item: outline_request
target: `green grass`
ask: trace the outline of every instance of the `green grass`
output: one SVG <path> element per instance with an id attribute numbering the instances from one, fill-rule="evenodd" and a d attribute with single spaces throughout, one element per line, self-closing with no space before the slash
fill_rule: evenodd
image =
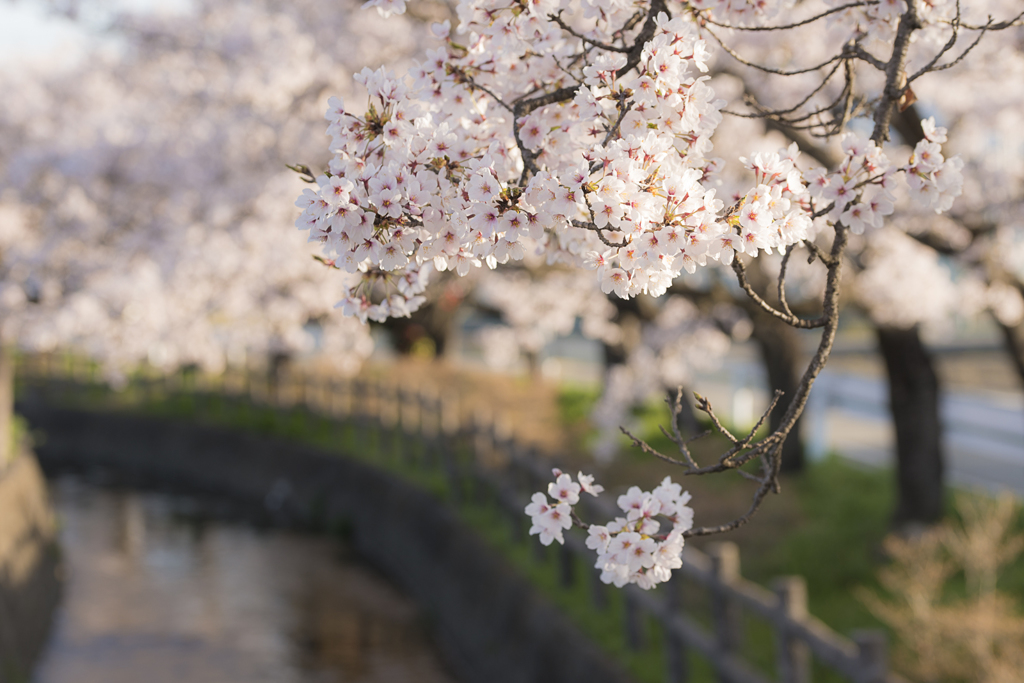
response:
<path id="1" fill-rule="evenodd" d="M 878 628 L 882 626 L 853 594 L 858 587 L 876 587 L 875 575 L 882 559 L 879 545 L 887 532 L 895 497 L 893 474 L 886 470 L 868 470 L 833 456 L 821 462 L 812 463 L 802 475 L 790 478 L 787 493 L 797 496 L 802 519 L 797 527 L 781 531 L 775 549 L 764 557 L 747 557 L 747 566 L 752 577 L 761 580 L 776 575 L 801 574 L 807 582 L 811 612 L 842 633 L 858 628 Z"/>

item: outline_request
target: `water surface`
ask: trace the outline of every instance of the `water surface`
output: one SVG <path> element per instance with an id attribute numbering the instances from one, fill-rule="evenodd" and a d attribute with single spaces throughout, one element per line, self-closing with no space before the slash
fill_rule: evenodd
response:
<path id="1" fill-rule="evenodd" d="M 241 524 L 197 517 L 195 501 L 156 495 L 102 490 L 74 480 L 58 480 L 51 489 L 61 522 L 66 576 L 65 593 L 50 642 L 34 678 L 34 683 L 349 683 L 454 683 L 427 640 L 413 604 L 377 575 L 351 558 L 336 541 L 278 531 L 263 531 Z"/>

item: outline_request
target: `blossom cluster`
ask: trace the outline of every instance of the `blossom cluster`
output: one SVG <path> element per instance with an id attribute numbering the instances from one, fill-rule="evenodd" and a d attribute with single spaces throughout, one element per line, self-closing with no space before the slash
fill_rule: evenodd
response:
<path id="1" fill-rule="evenodd" d="M 604 525 L 589 525 L 586 546 L 597 552 L 596 568 L 601 570 L 601 581 L 620 587 L 633 583 L 646 590 L 671 578 L 671 571 L 682 566 L 681 554 L 684 543 L 684 533 L 693 526 L 693 510 L 687 505 L 691 495 L 667 477 L 652 491 L 643 491 L 635 485 L 617 499 L 618 506 L 625 514 Z M 564 530 L 571 528 L 574 517 L 572 506 L 578 503 L 581 491 L 597 496 L 604 488 L 593 483 L 593 477 L 578 473 L 578 484 L 567 474 L 554 469 L 556 480 L 548 486 L 548 494 L 535 493 L 525 511 L 532 521 L 531 534 L 538 534 L 542 543 L 549 546 L 553 540 L 564 544 Z M 672 524 L 670 531 L 662 531 L 663 521 Z"/>
<path id="2" fill-rule="evenodd" d="M 850 137 L 843 167 L 831 176 L 822 171 L 808 180 L 796 165 L 797 147 L 745 160 L 757 183 L 728 208 L 713 186 L 720 161 L 709 157 L 724 102 L 716 99 L 706 74 L 711 53 L 691 15 L 655 17 L 653 35 L 633 61 L 615 42 L 637 34 L 628 22 L 634 10 L 613 0 L 541 2 L 510 6 L 493 0 L 463 0 L 458 9 L 461 36 L 454 37 L 448 24 L 434 26 L 444 43 L 402 79 L 386 71 L 365 69 L 355 78 L 370 94 L 365 111 L 358 114 L 333 97 L 327 115 L 333 155 L 328 171 L 297 202 L 304 210 L 296 225 L 322 244 L 330 263 L 360 277 L 341 304 L 345 314 L 374 319 L 407 315 L 423 302 L 421 295 L 429 268 L 466 275 L 470 269 L 521 260 L 531 252 L 550 262 L 595 269 L 603 291 L 623 297 L 664 294 L 675 277 L 717 260 L 728 265 L 737 253 L 769 253 L 812 237 L 825 223 L 848 219 L 854 232 L 890 213 L 889 180 L 893 173 L 878 147 Z M 922 148 L 906 169 L 916 191 L 940 210 L 957 191 L 955 164 L 927 165 L 936 151 Z M 834 202 L 834 209 L 816 223 L 815 196 Z M 399 12 L 399 3 L 380 8 Z"/>
<path id="3" fill-rule="evenodd" d="M 304 211 L 297 224 L 321 242 L 337 267 L 365 276 L 344 302 L 345 313 L 407 315 L 420 301 L 399 286 L 402 277 L 431 267 L 466 274 L 470 268 L 522 259 L 528 250 L 545 254 L 549 261 L 581 265 L 585 259 L 603 258 L 612 265 L 600 274 L 607 286 L 626 298 L 642 292 L 661 295 L 679 272 L 723 253 L 730 259 L 737 235 L 719 216 L 724 204 L 702 183 L 715 166 L 707 157 L 721 105 L 706 82 L 708 48 L 690 21 L 662 16 L 636 67 L 625 73 L 626 54 L 606 51 L 566 72 L 559 61 L 579 51 L 582 41 L 564 31 L 539 3 L 520 13 L 484 0 L 459 5 L 467 40 L 456 42 L 442 26 L 446 46 L 435 51 L 404 80 L 383 71 L 364 70 L 357 78 L 370 92 L 366 113 L 355 115 L 334 98 L 327 116 L 334 154 L 329 171 L 298 201 Z M 536 92 L 539 83 L 555 88 L 574 82 L 579 83 L 573 99 L 536 107 L 516 119 L 507 103 Z M 616 12 L 584 13 L 577 29 L 598 40 L 614 40 Z M 395 284 L 383 294 L 389 311 L 372 302 L 372 286 Z M 614 254 L 601 256 L 602 242 L 621 244 Z"/>
<path id="4" fill-rule="evenodd" d="M 722 204 L 699 183 L 706 171 L 710 135 L 720 118 L 709 86 L 690 72 L 705 71 L 706 47 L 688 22 L 664 18 L 631 77 L 617 77 L 627 58 L 618 52 L 601 55 L 577 74 L 582 83 L 573 100 L 540 107 L 514 122 L 500 104 L 536 89 L 537 78 L 559 83 L 554 73 L 559 57 L 572 53 L 578 43 L 545 17 L 502 12 L 496 5 L 491 22 L 479 23 L 470 15 L 471 49 L 451 40 L 411 73 L 412 85 L 385 72 L 364 70 L 358 78 L 371 94 L 366 113 L 357 117 L 334 98 L 328 115 L 334 157 L 316 192 L 308 190 L 298 202 L 305 211 L 297 224 L 324 245 L 339 268 L 366 275 L 366 282 L 389 282 L 401 272 L 418 272 L 426 266 L 466 274 L 470 268 L 522 259 L 527 250 L 547 252 L 550 260 L 579 264 L 580 254 L 600 244 L 596 231 L 607 230 L 626 246 L 617 260 L 628 283 L 619 294 L 662 293 L 687 259 L 675 259 L 692 232 L 700 242 L 729 230 L 715 220 Z M 386 313 L 370 303 L 366 286 L 346 299 L 346 312 Z M 404 315 L 419 303 L 401 288 L 387 299 L 393 315 Z M 509 144 L 518 135 L 536 171 L 526 180 L 521 150 Z"/>
<path id="5" fill-rule="evenodd" d="M 805 174 L 810 195 L 831 207 L 826 218 L 833 223 L 842 222 L 855 234 L 862 234 L 866 228 L 881 228 L 884 217 L 894 213 L 898 174 L 904 174 L 912 196 L 918 203 L 939 213 L 949 209 L 955 197 L 961 194 L 963 185 L 962 162 L 959 157 L 943 159 L 940 144 L 946 140 L 946 128 L 936 127 L 933 117 L 921 122 L 926 137 L 918 143 L 907 164 L 894 166 L 875 142 L 854 132 L 845 133 L 842 137 L 842 146 L 845 156 L 837 171 L 831 174 L 819 167 Z"/>

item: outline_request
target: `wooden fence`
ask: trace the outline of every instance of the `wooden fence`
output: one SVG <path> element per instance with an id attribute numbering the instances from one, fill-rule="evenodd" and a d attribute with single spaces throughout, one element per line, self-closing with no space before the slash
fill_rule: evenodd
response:
<path id="1" fill-rule="evenodd" d="M 810 683 L 813 673 L 854 683 L 904 683 L 902 678 L 888 671 L 886 634 L 868 629 L 845 638 L 808 613 L 806 583 L 801 576 L 777 578 L 770 590 L 741 577 L 739 548 L 732 542 L 718 542 L 705 553 L 687 545 L 683 552 L 683 568 L 675 570 L 673 580 L 650 592 L 629 585 L 622 590 L 622 626 L 629 648 L 639 651 L 647 647 L 653 621 L 664 642 L 666 681 L 680 683 L 692 680 L 692 656 L 697 655 L 709 663 L 714 680 L 723 683 Z M 319 418 L 349 426 L 355 433 L 354 447 L 377 457 L 402 459 L 409 467 L 428 468 L 445 476 L 449 496 L 457 505 L 464 500 L 495 505 L 518 537 L 533 543 L 536 561 L 548 561 L 551 550 L 527 535 L 529 518 L 523 512 L 533 492 L 544 491 L 552 479 L 551 463 L 517 442 L 485 406 L 461 406 L 450 396 L 435 390 L 405 388 L 377 380 L 344 380 L 295 374 L 279 378 L 253 373 L 210 378 L 194 375 L 134 381 L 121 395 L 149 401 L 177 395 L 216 396 L 282 409 L 302 408 Z M 561 584 L 568 590 L 585 580 L 595 609 L 609 609 L 611 588 L 600 581 L 594 555 L 578 532 L 568 532 L 564 546 L 555 546 Z M 71 398 L 75 388 L 96 381 L 92 367 L 64 359 L 31 357 L 20 359 L 19 376 L 26 382 L 45 380 L 50 398 Z M 774 642 L 774 676 L 743 657 L 747 623 L 752 617 L 770 628 Z M 589 519 L 611 519 L 619 513 L 609 501 L 587 497 L 581 502 Z"/>

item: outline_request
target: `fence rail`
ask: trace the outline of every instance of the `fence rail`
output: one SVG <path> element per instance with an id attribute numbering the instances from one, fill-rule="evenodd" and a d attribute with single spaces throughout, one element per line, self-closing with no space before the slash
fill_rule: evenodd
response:
<path id="1" fill-rule="evenodd" d="M 770 590 L 741 577 L 739 548 L 732 542 L 718 542 L 705 553 L 687 545 L 683 552 L 683 568 L 675 570 L 673 580 L 650 593 L 631 585 L 623 589 L 622 628 L 629 648 L 643 650 L 651 621 L 657 623 L 664 642 L 666 680 L 672 683 L 691 681 L 693 653 L 707 661 L 719 683 L 809 683 L 812 679 L 812 660 L 852 683 L 904 683 L 902 678 L 888 671 L 885 634 L 866 630 L 845 638 L 808 613 L 806 584 L 801 576 L 777 578 Z M 533 491 L 544 490 L 551 479 L 550 464 L 514 439 L 508 427 L 484 405 L 469 411 L 435 388 L 410 389 L 376 380 L 339 380 L 321 376 L 246 374 L 208 378 L 194 375 L 134 381 L 128 391 L 149 400 L 180 394 L 216 395 L 282 409 L 302 407 L 321 418 L 352 426 L 362 447 L 408 459 L 409 466 L 429 467 L 444 475 L 453 503 L 469 498 L 494 504 L 518 537 L 532 541 L 538 561 L 547 558 L 550 551 L 528 536 L 524 510 Z M 44 400 L 73 396 L 76 387 L 96 381 L 91 366 L 45 357 L 20 358 L 19 378 L 50 396 Z M 608 587 L 600 582 L 593 555 L 578 535 L 569 533 L 564 546 L 556 547 L 560 581 L 567 588 L 585 580 L 595 610 L 609 609 Z M 774 633 L 774 673 L 770 676 L 743 658 L 744 625 L 748 615 L 762 620 Z M 616 516 L 617 510 L 606 501 L 587 499 L 588 512 L 600 518 Z M 702 621 L 683 597 L 705 595 L 710 608 Z"/>

